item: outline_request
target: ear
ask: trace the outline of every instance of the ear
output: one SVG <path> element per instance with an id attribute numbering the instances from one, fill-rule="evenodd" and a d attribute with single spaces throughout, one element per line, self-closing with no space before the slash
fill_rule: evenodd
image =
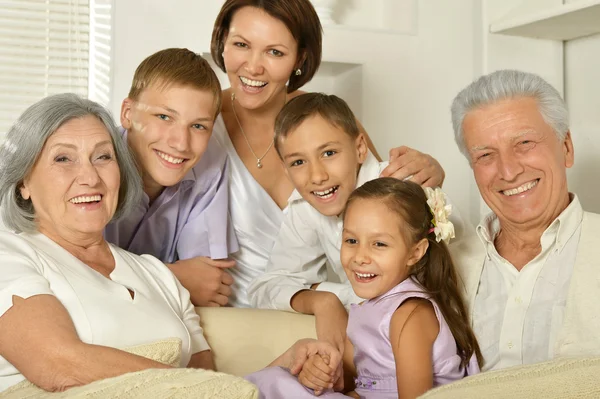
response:
<path id="1" fill-rule="evenodd" d="M 417 263 L 425 254 L 429 246 L 429 242 L 427 238 L 423 238 L 413 246 L 411 250 L 412 252 L 407 262 L 407 266 L 411 266 Z"/>
<path id="2" fill-rule="evenodd" d="M 570 131 L 568 131 L 562 145 L 563 147 L 563 151 L 565 158 L 565 167 L 567 168 L 571 168 L 574 164 L 574 148 L 572 140 Z"/>
<path id="3" fill-rule="evenodd" d="M 127 130 L 130 130 L 132 125 L 131 120 L 131 116 L 132 108 L 134 104 L 133 100 L 129 98 L 127 98 L 123 100 L 121 108 L 120 117 L 121 126 Z"/>
<path id="4" fill-rule="evenodd" d="M 357 155 L 359 162 L 359 164 L 363 164 L 366 159 L 368 152 L 368 146 L 365 137 L 363 133 L 359 133 L 358 137 L 355 140 Z"/>
<path id="5" fill-rule="evenodd" d="M 28 188 L 28 183 L 27 179 L 23 181 L 23 182 L 19 188 L 20 193 L 22 198 L 26 200 L 29 200 L 31 196 L 30 192 Z"/>
<path id="6" fill-rule="evenodd" d="M 307 55 L 306 51 L 303 51 L 302 53 L 298 55 L 297 60 L 297 62 L 294 68 L 294 71 L 299 68 L 301 69 L 305 62 L 307 57 Z"/>

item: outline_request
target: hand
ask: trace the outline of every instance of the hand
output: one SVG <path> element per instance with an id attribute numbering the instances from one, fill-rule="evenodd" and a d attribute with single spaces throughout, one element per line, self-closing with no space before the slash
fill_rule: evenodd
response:
<path id="1" fill-rule="evenodd" d="M 333 388 L 334 384 L 339 378 L 341 373 L 338 373 L 337 369 L 330 366 L 330 358 L 326 355 L 315 354 L 310 356 L 303 366 L 301 371 L 298 376 L 298 380 L 300 383 L 308 388 L 313 389 L 316 396 L 319 396 L 324 390 Z"/>
<path id="2" fill-rule="evenodd" d="M 228 297 L 232 294 L 231 286 L 233 279 L 226 269 L 233 267 L 236 264 L 234 260 L 227 259 L 219 260 L 213 260 L 207 257 L 196 257 L 191 259 L 177 261 L 176 263 L 167 265 L 183 285 L 190 293 L 192 303 L 196 306 L 213 307 L 225 306 L 228 302 Z"/>
<path id="3" fill-rule="evenodd" d="M 410 180 L 423 186 L 432 187 L 441 187 L 445 178 L 445 173 L 438 161 L 431 156 L 405 146 L 391 149 L 389 154 L 390 158 L 389 164 L 382 172 L 380 177 L 393 177 L 402 180 Z"/>
<path id="4" fill-rule="evenodd" d="M 338 369 L 336 368 L 342 365 L 342 355 L 334 346 L 327 342 L 314 340 L 315 339 L 303 339 L 298 341 L 286 352 L 288 360 L 286 365 L 282 367 L 287 367 L 292 375 L 298 375 L 301 371 L 304 364 L 311 356 L 318 354 L 322 356 L 326 356 L 329 360 L 330 367 Z"/>

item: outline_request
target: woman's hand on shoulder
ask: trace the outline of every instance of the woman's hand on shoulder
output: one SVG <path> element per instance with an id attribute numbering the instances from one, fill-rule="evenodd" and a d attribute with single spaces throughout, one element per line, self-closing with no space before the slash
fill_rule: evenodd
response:
<path id="1" fill-rule="evenodd" d="M 389 156 L 389 164 L 381 173 L 380 177 L 393 177 L 402 180 L 409 180 L 426 187 L 441 187 L 445 178 L 445 172 L 437 160 L 429 155 L 405 146 L 390 149 Z"/>

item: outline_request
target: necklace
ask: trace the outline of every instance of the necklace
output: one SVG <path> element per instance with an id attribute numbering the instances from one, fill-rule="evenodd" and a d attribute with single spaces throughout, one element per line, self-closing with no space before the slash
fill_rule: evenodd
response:
<path id="1" fill-rule="evenodd" d="M 258 169 L 262 168 L 262 160 L 267 154 L 272 147 L 273 147 L 275 138 L 273 138 L 270 144 L 267 149 L 261 157 L 258 157 L 254 151 L 241 125 L 240 121 L 236 112 L 234 103 L 235 97 L 235 93 L 231 94 L 232 107 L 235 118 L 242 134 L 251 152 L 257 161 L 256 165 Z"/>

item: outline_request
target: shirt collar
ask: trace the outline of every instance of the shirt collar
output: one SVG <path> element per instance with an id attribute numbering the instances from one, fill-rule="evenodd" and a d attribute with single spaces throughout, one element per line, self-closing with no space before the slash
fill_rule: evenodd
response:
<path id="1" fill-rule="evenodd" d="M 359 187 L 368 181 L 373 179 L 373 176 L 378 176 L 380 164 L 373 154 L 368 149 L 366 158 L 361 166 L 357 178 L 357 182 L 355 188 Z M 287 203 L 291 203 L 299 200 L 303 200 L 303 198 L 299 192 L 295 189 L 290 196 Z"/>
<path id="2" fill-rule="evenodd" d="M 549 245 L 555 244 L 558 251 L 562 251 L 564 246 L 580 225 L 583 218 L 583 210 L 579 200 L 576 194 L 569 193 L 571 200 L 569 204 L 553 222 L 548 227 L 542 235 L 541 240 L 543 250 Z M 494 248 L 494 241 L 501 228 L 499 220 L 495 214 L 491 211 L 482 221 L 477 227 L 476 231 L 479 238 L 486 248 L 489 257 L 490 244 Z"/>

